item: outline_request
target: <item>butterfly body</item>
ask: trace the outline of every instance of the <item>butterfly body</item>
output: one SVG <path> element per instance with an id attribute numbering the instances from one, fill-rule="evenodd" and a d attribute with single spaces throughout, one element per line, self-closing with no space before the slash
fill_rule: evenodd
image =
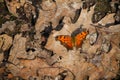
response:
<path id="1" fill-rule="evenodd" d="M 74 46 L 75 48 L 76 46 L 76 49 L 80 48 L 82 44 L 83 40 L 84 40 L 88 33 L 87 31 L 81 31 L 83 32 L 76 34 L 78 35 L 73 36 L 65 35 L 60 35 L 56 36 L 56 40 L 60 41 L 62 45 L 66 47 L 68 51 L 69 50 L 72 50 Z"/>

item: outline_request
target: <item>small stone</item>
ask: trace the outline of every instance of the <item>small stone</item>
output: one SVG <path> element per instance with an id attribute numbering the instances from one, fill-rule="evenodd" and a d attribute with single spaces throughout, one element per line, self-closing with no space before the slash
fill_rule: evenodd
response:
<path id="1" fill-rule="evenodd" d="M 101 50 L 106 53 L 108 53 L 111 49 L 111 44 L 109 40 L 105 39 L 104 39 L 102 43 Z"/>
<path id="2" fill-rule="evenodd" d="M 106 16 L 106 13 L 102 12 L 95 12 L 92 17 L 92 19 L 91 19 L 93 23 L 96 23 L 100 21 L 100 20 Z"/>
<path id="3" fill-rule="evenodd" d="M 92 46 L 95 42 L 96 42 L 98 37 L 98 33 L 96 32 L 94 33 L 92 33 L 89 38 L 89 41 Z"/>

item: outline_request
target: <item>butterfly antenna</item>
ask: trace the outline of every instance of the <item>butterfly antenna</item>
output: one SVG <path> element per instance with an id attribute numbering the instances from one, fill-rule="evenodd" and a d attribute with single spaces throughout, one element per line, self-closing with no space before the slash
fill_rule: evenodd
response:
<path id="1" fill-rule="evenodd" d="M 81 24 L 80 27 L 81 30 L 83 25 L 83 24 Z"/>

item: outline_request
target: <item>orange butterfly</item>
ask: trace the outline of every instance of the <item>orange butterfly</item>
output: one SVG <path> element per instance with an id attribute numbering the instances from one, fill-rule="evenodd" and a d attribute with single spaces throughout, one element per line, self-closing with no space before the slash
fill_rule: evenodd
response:
<path id="1" fill-rule="evenodd" d="M 72 50 L 74 46 L 75 48 L 76 46 L 76 49 L 80 48 L 84 39 L 85 39 L 88 33 L 88 31 L 83 31 L 79 33 L 72 37 L 68 35 L 60 35 L 56 36 L 56 40 L 59 40 L 63 46 L 64 45 L 67 49 L 68 50 Z"/>

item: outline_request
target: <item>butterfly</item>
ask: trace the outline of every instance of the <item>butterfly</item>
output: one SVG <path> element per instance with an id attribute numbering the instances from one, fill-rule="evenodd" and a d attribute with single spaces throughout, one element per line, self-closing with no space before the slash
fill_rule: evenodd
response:
<path id="1" fill-rule="evenodd" d="M 67 48 L 67 50 L 72 50 L 74 46 L 75 48 L 76 46 L 76 49 L 80 48 L 83 42 L 83 41 L 86 37 L 88 33 L 87 29 L 86 31 L 83 31 L 73 36 L 65 35 L 59 35 L 54 38 L 62 43 L 61 44 Z"/>

